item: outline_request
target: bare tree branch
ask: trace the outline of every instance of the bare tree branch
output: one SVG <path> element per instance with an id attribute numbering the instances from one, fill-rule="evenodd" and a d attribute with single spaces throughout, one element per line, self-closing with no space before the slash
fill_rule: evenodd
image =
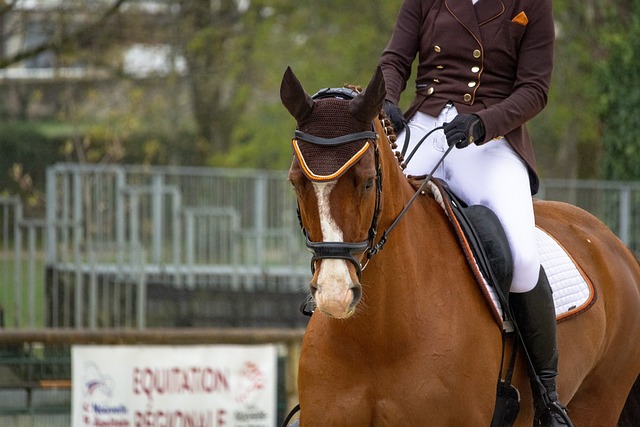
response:
<path id="1" fill-rule="evenodd" d="M 102 27 L 108 20 L 111 17 L 117 13 L 122 5 L 129 0 L 115 0 L 113 4 L 96 20 L 85 24 L 81 26 L 74 31 L 64 34 L 58 39 L 53 38 L 34 46 L 20 51 L 8 57 L 0 58 L 0 69 L 4 68 L 21 61 L 32 57 L 49 50 L 57 51 L 62 49 L 76 39 L 90 37 L 100 31 Z M 15 6 L 15 0 L 10 3 L 5 3 L 5 5 L 0 11 L 0 16 L 4 13 L 6 13 Z"/>

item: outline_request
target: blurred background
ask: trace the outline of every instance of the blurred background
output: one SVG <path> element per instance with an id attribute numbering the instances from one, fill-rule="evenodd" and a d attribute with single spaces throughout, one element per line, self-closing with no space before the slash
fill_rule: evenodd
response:
<path id="1" fill-rule="evenodd" d="M 295 383 L 287 385 L 285 362 L 307 321 L 298 311 L 309 279 L 309 263 L 295 215 L 295 201 L 286 180 L 294 122 L 279 102 L 279 84 L 285 68 L 290 65 L 310 92 L 325 87 L 367 83 L 389 38 L 401 0 L 17 0 L 0 2 L 0 325 L 5 331 L 44 331 L 45 335 L 4 335 L 0 349 L 0 422 L 25 423 L 46 419 L 68 424 L 70 375 L 69 346 L 74 343 L 100 342 L 100 331 L 121 331 L 121 342 L 148 340 L 142 335 L 126 338 L 128 332 L 163 329 L 166 342 L 177 343 L 185 328 L 283 329 L 297 333 L 258 339 L 247 334 L 246 342 L 264 341 L 285 343 L 281 350 L 280 413 L 295 399 Z M 633 0 L 555 0 L 556 39 L 554 72 L 548 107 L 530 123 L 542 179 L 541 198 L 562 200 L 582 206 L 604 220 L 636 254 L 640 253 L 640 74 L 640 2 Z M 96 332 L 82 340 L 63 333 L 76 330 Z M 218 342 L 211 334 L 198 342 Z"/>
<path id="2" fill-rule="evenodd" d="M 401 0 L 328 0 L 320 2 L 303 0 L 17 0 L 0 2 L 0 126 L 0 190 L 29 197 L 32 206 L 44 189 L 44 170 L 54 162 L 236 167 L 284 170 L 289 165 L 290 151 L 287 140 L 294 123 L 279 103 L 278 90 L 283 71 L 289 64 L 310 91 L 329 85 L 366 84 L 389 37 Z M 640 63 L 640 5 L 634 0 L 555 0 L 554 4 L 557 34 L 554 74 L 548 107 L 531 125 L 543 178 L 634 180 L 640 176 L 640 144 L 637 139 Z"/>

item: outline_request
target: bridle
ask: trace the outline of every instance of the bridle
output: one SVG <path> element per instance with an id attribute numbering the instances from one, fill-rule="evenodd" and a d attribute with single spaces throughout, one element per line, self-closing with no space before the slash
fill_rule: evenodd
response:
<path id="1" fill-rule="evenodd" d="M 382 171 L 380 163 L 380 156 L 377 141 L 379 136 L 372 121 L 372 130 L 353 133 L 333 138 L 324 138 L 312 135 L 296 130 L 294 134 L 296 138 L 315 144 L 323 146 L 335 146 L 364 139 L 368 140 L 374 151 L 376 197 L 374 211 L 368 233 L 367 239 L 360 242 L 314 242 L 310 240 L 308 231 L 303 225 L 299 204 L 297 208 L 297 214 L 301 228 L 306 240 L 306 247 L 312 253 L 311 266 L 312 275 L 315 271 L 316 261 L 323 259 L 345 259 L 354 265 L 359 280 L 370 258 L 374 255 L 375 241 L 381 209 L 382 185 Z M 326 88 L 313 95 L 312 99 L 334 98 L 351 99 L 358 95 L 357 91 L 347 88 Z M 356 256 L 360 254 L 366 254 L 367 261 L 364 266 Z"/>
<path id="2" fill-rule="evenodd" d="M 372 130 L 357 132 L 333 138 L 324 138 L 308 134 L 299 130 L 294 131 L 295 138 L 311 143 L 327 147 L 340 145 L 349 142 L 367 139 L 372 146 L 374 151 L 376 194 L 375 206 L 367 239 L 360 242 L 314 242 L 310 240 L 308 232 L 303 223 L 299 203 L 297 209 L 297 216 L 306 241 L 306 247 L 312 253 L 311 266 L 311 271 L 314 275 L 316 268 L 316 261 L 324 259 L 342 259 L 350 262 L 354 265 L 358 278 L 361 279 L 362 273 L 373 256 L 383 249 L 389 235 L 417 197 L 424 189 L 435 171 L 455 145 L 450 146 L 416 192 L 390 226 L 382 235 L 380 239 L 376 244 L 377 229 L 381 210 L 382 188 L 382 172 L 378 142 L 379 136 L 375 129 L 375 125 L 372 121 Z M 312 96 L 313 100 L 327 98 L 352 99 L 358 95 L 357 91 L 347 88 L 327 88 L 321 90 Z M 364 254 L 366 258 L 364 265 L 355 255 Z M 420 141 L 424 141 L 431 132 Z"/>

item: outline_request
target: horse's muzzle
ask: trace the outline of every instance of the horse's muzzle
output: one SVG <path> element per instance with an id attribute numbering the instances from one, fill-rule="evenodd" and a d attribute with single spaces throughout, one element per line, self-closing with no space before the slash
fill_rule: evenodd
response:
<path id="1" fill-rule="evenodd" d="M 356 307 L 360 301 L 362 296 L 362 289 L 359 283 L 355 284 L 344 291 L 337 291 L 326 286 L 320 287 L 315 283 L 311 283 L 310 286 L 311 293 L 315 301 L 317 309 L 329 317 L 340 319 L 346 319 L 355 313 Z"/>

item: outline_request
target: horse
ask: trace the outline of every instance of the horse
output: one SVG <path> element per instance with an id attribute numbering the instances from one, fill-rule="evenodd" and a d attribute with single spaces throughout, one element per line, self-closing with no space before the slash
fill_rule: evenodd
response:
<path id="1" fill-rule="evenodd" d="M 386 89 L 379 66 L 365 89 L 352 96 L 310 97 L 290 67 L 285 71 L 280 88 L 281 101 L 299 125 L 292 140 L 294 154 L 288 176 L 296 194 L 299 218 L 312 256 L 310 292 L 317 305 L 304 334 L 298 369 L 300 426 L 490 426 L 503 355 L 503 332 L 490 312 L 444 211 L 427 190 L 418 192 L 404 173 L 381 118 Z M 558 324 L 559 364 L 558 392 L 576 426 L 615 426 L 632 387 L 640 372 L 640 266 L 630 251 L 601 221 L 578 207 L 559 202 L 535 200 L 536 221 L 563 245 L 592 282 L 598 296 L 589 309 Z M 525 363 L 519 352 L 513 380 L 521 395 L 521 409 L 515 426 L 531 426 L 534 412 Z"/>

